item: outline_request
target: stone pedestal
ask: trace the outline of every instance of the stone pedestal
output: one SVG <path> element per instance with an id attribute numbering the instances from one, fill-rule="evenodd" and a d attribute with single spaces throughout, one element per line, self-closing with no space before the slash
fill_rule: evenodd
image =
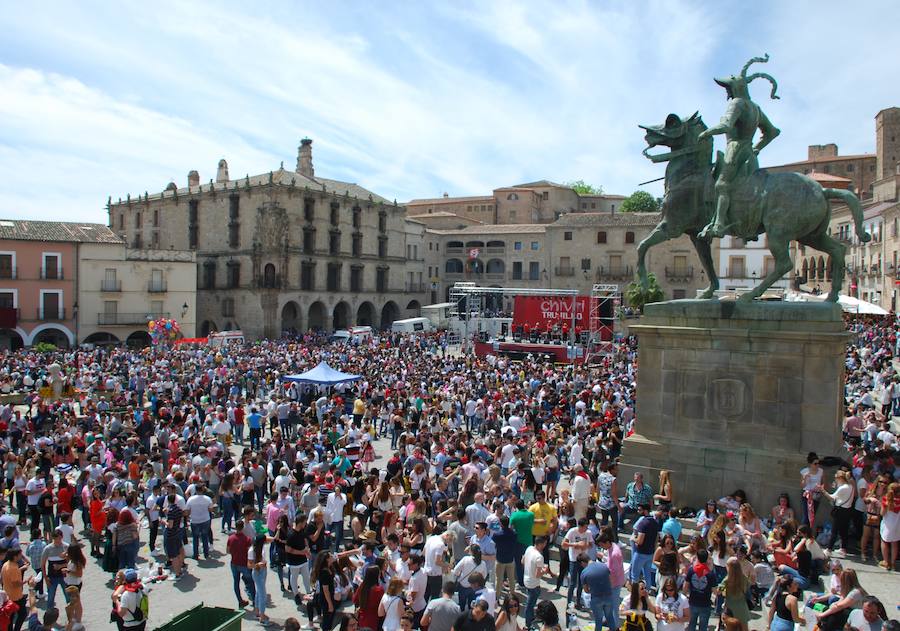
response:
<path id="1" fill-rule="evenodd" d="M 620 478 L 622 490 L 634 470 L 642 470 L 655 490 L 659 469 L 672 470 L 677 505 L 699 507 L 709 498 L 719 498 L 739 488 L 744 490 L 757 511 L 766 516 L 782 491 L 790 493 L 794 509 L 799 509 L 800 473 L 808 452 L 815 451 L 821 456 L 837 454 L 841 444 L 842 405 L 846 334 L 838 305 L 827 303 L 742 302 L 683 300 L 647 305 L 640 323 L 629 328 L 639 339 L 636 434 L 625 440 Z"/>

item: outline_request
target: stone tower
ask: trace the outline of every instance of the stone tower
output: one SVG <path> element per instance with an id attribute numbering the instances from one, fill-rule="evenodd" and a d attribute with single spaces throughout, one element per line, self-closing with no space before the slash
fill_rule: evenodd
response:
<path id="1" fill-rule="evenodd" d="M 876 116 L 876 181 L 892 177 L 897 174 L 897 166 L 900 161 L 900 107 L 892 107 L 880 111 Z"/>
<path id="2" fill-rule="evenodd" d="M 217 183 L 228 182 L 229 178 L 228 166 L 225 159 L 220 159 L 217 170 L 216 181 Z"/>
<path id="3" fill-rule="evenodd" d="M 314 177 L 314 170 L 312 160 L 312 140 L 308 138 L 302 138 L 298 153 L 297 166 L 296 171 L 301 174 L 310 178 Z"/>

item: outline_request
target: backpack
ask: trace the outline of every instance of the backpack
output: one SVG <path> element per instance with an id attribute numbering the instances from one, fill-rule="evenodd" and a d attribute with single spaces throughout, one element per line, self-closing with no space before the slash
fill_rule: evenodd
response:
<path id="1" fill-rule="evenodd" d="M 139 600 L 138 605 L 132 614 L 135 621 L 147 620 L 149 613 L 149 598 L 147 592 L 140 588 L 139 593 Z"/>

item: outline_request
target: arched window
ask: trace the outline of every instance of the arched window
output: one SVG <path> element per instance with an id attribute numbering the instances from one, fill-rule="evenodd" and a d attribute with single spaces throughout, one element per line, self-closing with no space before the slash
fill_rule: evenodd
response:
<path id="1" fill-rule="evenodd" d="M 463 273 L 463 264 L 461 260 L 453 258 L 455 259 L 447 259 L 445 266 L 445 273 L 455 273 L 459 274 Z"/>
<path id="2" fill-rule="evenodd" d="M 268 288 L 275 288 L 276 284 L 276 273 L 275 266 L 270 263 L 265 266 L 264 270 L 263 287 Z"/>
<path id="3" fill-rule="evenodd" d="M 513 201 L 517 201 L 519 198 L 517 194 L 518 193 L 509 193 L 507 196 L 507 200 Z"/>

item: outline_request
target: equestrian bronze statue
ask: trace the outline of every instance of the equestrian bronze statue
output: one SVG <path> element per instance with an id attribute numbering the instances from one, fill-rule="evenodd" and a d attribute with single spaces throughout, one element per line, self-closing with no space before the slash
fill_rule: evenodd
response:
<path id="1" fill-rule="evenodd" d="M 738 75 L 715 80 L 727 90 L 728 102 L 725 114 L 717 125 L 707 128 L 697 112 L 685 120 L 671 113 L 662 125 L 640 127 L 646 131 L 644 155 L 654 163 L 667 162 L 661 222 L 638 246 L 637 276 L 643 287 L 648 287 L 645 259 L 647 250 L 654 245 L 687 233 L 711 282 L 701 297 L 712 298 L 719 285 L 711 250 L 711 239 L 727 235 L 749 241 L 766 233 L 775 268 L 753 289 L 739 298 L 748 301 L 761 296 L 771 285 L 793 269 L 790 253 L 791 240 L 829 254 L 832 285 L 827 300 L 837 301 L 843 281 L 845 246 L 829 235 L 830 199 L 839 200 L 850 208 L 858 237 L 863 243 L 871 240 L 863 226 L 863 213 L 857 196 L 848 190 L 824 188 L 810 177 L 797 173 L 771 173 L 759 168 L 757 154 L 780 133 L 749 95 L 749 83 L 760 77 L 772 83 L 771 97 L 776 98 L 777 82 L 766 73 L 746 74 L 751 64 L 768 62 L 768 55 L 749 60 Z M 721 134 L 726 137 L 726 151 L 717 153 L 716 162 L 712 162 L 713 136 Z M 665 146 L 670 151 L 651 155 L 651 148 Z M 762 134 L 754 147 L 753 138 L 758 129 Z"/>

